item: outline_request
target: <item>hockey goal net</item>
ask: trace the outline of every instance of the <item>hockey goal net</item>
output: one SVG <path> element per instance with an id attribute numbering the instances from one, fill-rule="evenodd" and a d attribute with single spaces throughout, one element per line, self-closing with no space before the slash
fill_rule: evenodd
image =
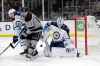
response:
<path id="1" fill-rule="evenodd" d="M 99 51 L 98 50 L 100 49 L 99 44 L 100 46 L 100 41 L 99 37 L 100 39 L 99 33 L 100 35 L 100 32 L 96 26 L 95 22 L 95 18 L 93 16 L 89 16 L 79 17 L 81 16 L 77 17 L 75 17 L 77 16 L 73 17 L 73 25 L 72 23 L 73 27 L 74 25 L 73 30 L 74 28 L 72 38 L 74 42 L 75 47 L 78 48 L 83 55 L 85 54 L 86 55 L 91 55 L 98 54 Z"/>
<path id="2" fill-rule="evenodd" d="M 88 43 L 87 39 L 88 41 L 87 33 L 88 35 L 87 31 L 88 33 L 87 28 L 87 17 L 86 16 L 82 17 L 75 17 L 77 16 L 73 17 L 74 21 L 74 40 L 75 48 L 78 48 L 80 52 L 82 51 L 83 52 L 84 50 L 84 54 L 87 55 L 88 55 Z"/>

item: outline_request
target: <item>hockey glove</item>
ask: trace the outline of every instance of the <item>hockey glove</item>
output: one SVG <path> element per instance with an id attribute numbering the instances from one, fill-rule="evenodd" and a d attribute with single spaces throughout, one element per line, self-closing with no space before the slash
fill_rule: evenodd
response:
<path id="1" fill-rule="evenodd" d="M 16 43 L 18 40 L 18 36 L 13 36 L 13 43 Z"/>
<path id="2" fill-rule="evenodd" d="M 26 39 L 26 36 L 22 35 L 21 34 L 20 39 Z"/>

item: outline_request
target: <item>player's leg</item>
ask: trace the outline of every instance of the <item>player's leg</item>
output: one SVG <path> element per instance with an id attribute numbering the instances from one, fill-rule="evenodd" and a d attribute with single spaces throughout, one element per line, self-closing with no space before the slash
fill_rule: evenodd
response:
<path id="1" fill-rule="evenodd" d="M 38 52 L 36 48 L 37 43 L 41 37 L 42 33 L 41 32 L 35 33 L 29 35 L 28 38 L 30 41 L 30 47 L 29 45 L 27 57 L 30 57 L 35 56 L 39 53 Z"/>
<path id="2" fill-rule="evenodd" d="M 36 40 L 30 40 L 30 45 L 28 49 L 28 54 L 25 56 L 28 58 L 30 58 L 37 55 L 38 53 L 36 47 L 38 41 Z"/>
<path id="3" fill-rule="evenodd" d="M 30 40 L 24 39 L 23 38 L 21 45 L 24 49 L 24 51 L 19 54 L 22 55 L 23 55 L 28 53 L 29 41 Z"/>

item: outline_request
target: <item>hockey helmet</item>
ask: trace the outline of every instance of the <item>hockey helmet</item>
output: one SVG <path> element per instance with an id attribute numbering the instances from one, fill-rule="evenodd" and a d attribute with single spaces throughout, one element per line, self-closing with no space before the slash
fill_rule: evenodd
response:
<path id="1" fill-rule="evenodd" d="M 59 27 L 62 28 L 60 27 L 64 24 L 64 20 L 61 16 L 57 18 L 57 23 L 58 27 Z"/>
<path id="2" fill-rule="evenodd" d="M 8 16 L 11 18 L 14 18 L 16 10 L 12 8 L 12 10 L 11 8 L 8 12 Z"/>

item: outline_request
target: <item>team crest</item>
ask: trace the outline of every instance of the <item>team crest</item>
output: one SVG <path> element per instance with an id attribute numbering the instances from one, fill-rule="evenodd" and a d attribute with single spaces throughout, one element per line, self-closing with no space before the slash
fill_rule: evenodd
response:
<path id="1" fill-rule="evenodd" d="M 53 33 L 53 38 L 57 40 L 58 39 L 60 38 L 60 33 L 56 31 Z"/>

